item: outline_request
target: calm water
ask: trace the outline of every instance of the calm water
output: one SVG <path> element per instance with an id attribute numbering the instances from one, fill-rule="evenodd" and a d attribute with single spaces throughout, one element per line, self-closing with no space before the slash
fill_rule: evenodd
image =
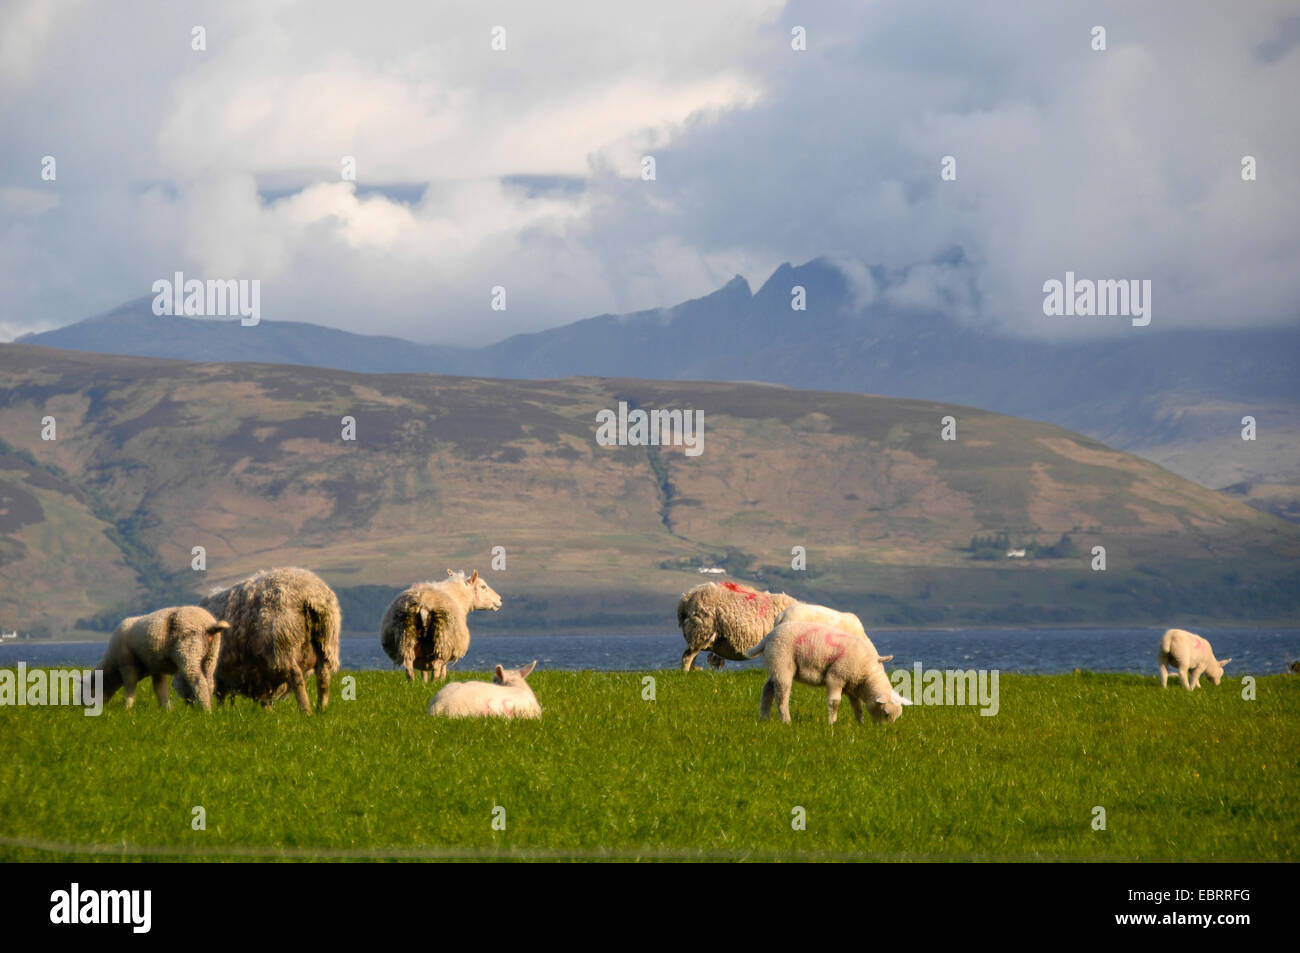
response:
<path id="1" fill-rule="evenodd" d="M 985 669 L 1031 673 L 1061 673 L 1079 669 L 1156 674 L 1155 655 L 1162 628 L 1129 629 L 1005 630 L 905 630 L 871 633 L 880 652 L 895 655 L 893 665 L 906 667 L 919 660 L 926 668 Z M 468 656 L 455 667 L 460 670 L 486 670 L 499 662 L 512 668 L 537 658 L 540 668 L 580 670 L 651 670 L 677 667 L 684 646 L 680 634 L 674 631 L 660 634 L 475 634 Z M 1300 659 L 1300 629 L 1200 628 L 1196 631 L 1212 642 L 1217 656 L 1234 658 L 1229 674 L 1266 674 L 1284 671 L 1289 661 Z M 102 644 L 45 644 L 10 641 L 0 643 L 0 667 L 18 664 L 87 668 L 99 661 Z M 344 669 L 392 669 L 375 636 L 344 637 L 340 648 Z M 728 668 L 759 666 L 759 662 L 728 663 Z"/>

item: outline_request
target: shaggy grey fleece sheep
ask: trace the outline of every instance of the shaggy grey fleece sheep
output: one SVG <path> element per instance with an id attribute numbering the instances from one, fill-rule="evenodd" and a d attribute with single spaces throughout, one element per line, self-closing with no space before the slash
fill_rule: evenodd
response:
<path id="1" fill-rule="evenodd" d="M 408 680 L 413 680 L 416 668 L 423 671 L 424 681 L 428 682 L 431 674 L 438 680 L 445 678 L 447 665 L 461 659 L 467 652 L 471 641 L 466 616 L 473 610 L 500 610 L 502 599 L 475 571 L 467 579 L 464 573 L 447 569 L 449 578 L 439 583 L 416 583 L 397 596 L 387 609 L 381 624 L 381 644 L 388 657 L 405 669 Z"/>
<path id="2" fill-rule="evenodd" d="M 681 658 L 682 671 L 689 671 L 698 653 L 710 649 L 710 666 L 721 668 L 725 664 L 724 659 L 743 660 L 745 651 L 757 644 L 772 627 L 778 614 L 796 603 L 795 599 L 783 593 L 761 592 L 729 581 L 720 584 L 711 582 L 697 586 L 682 595 L 677 608 L 678 621 L 687 646 Z"/>
<path id="3" fill-rule="evenodd" d="M 268 709 L 292 688 L 302 712 L 312 711 L 306 687 L 305 673 L 315 669 L 319 709 L 324 710 L 328 705 L 331 673 L 339 668 L 340 607 L 335 593 L 316 574 L 301 568 L 270 569 L 203 599 L 200 604 L 230 624 L 215 672 L 214 693 L 221 700 L 236 692 L 251 697 Z"/>
<path id="4" fill-rule="evenodd" d="M 210 711 L 214 672 L 222 643 L 222 635 L 229 627 L 228 623 L 215 619 L 206 609 L 190 606 L 160 609 L 150 614 L 124 619 L 114 631 L 98 667 L 103 673 L 104 695 L 100 702 L 107 702 L 119 687 L 124 687 L 126 708 L 134 707 L 136 683 L 144 677 L 152 677 L 154 690 L 160 706 L 170 708 L 166 676 L 174 675 L 178 692 L 188 701 L 197 700 L 205 711 Z"/>

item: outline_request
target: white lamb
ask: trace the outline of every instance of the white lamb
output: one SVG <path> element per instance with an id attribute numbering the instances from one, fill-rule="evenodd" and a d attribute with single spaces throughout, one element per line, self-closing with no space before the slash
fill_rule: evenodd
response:
<path id="1" fill-rule="evenodd" d="M 1216 660 L 1210 643 L 1193 633 L 1179 629 L 1168 629 L 1162 637 L 1158 654 L 1162 688 L 1167 686 L 1168 666 L 1176 669 L 1183 686 L 1189 691 L 1199 686 L 1199 679 L 1202 672 L 1207 674 L 1212 684 L 1219 685 L 1224 668 L 1233 659 Z"/>
<path id="2" fill-rule="evenodd" d="M 448 684 L 436 694 L 429 707 L 429 715 L 455 718 L 474 717 L 541 718 L 541 707 L 525 678 L 536 666 L 535 660 L 520 670 L 505 670 L 498 664 L 495 669 L 493 682 L 467 681 Z"/>
<path id="3" fill-rule="evenodd" d="M 875 723 L 888 723 L 898 719 L 903 706 L 912 704 L 894 689 L 883 666 L 893 655 L 880 657 L 868 638 L 851 635 L 831 626 L 807 622 L 788 622 L 774 628 L 757 646 L 745 653 L 750 659 L 762 654 L 770 677 L 763 686 L 760 705 L 760 719 L 769 718 L 774 696 L 783 722 L 790 722 L 789 701 L 793 681 L 826 686 L 829 723 L 835 724 L 842 694 L 847 694 L 858 722 L 863 722 L 865 706 Z"/>

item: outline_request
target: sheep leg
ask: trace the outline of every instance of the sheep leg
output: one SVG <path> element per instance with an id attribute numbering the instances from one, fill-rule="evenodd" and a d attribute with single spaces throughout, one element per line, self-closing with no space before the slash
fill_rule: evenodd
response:
<path id="1" fill-rule="evenodd" d="M 760 704 L 760 720 L 767 721 L 770 717 L 771 709 L 775 693 L 775 683 L 770 677 L 765 683 L 762 690 Z"/>
<path id="2" fill-rule="evenodd" d="M 1189 669 L 1185 666 L 1180 666 L 1178 671 L 1181 683 L 1186 690 L 1191 691 L 1193 686 L 1189 683 L 1188 674 Z"/>
<path id="3" fill-rule="evenodd" d="M 857 722 L 861 725 L 864 721 L 864 709 L 862 701 L 855 695 L 850 693 L 848 697 Z"/>
<path id="4" fill-rule="evenodd" d="M 125 705 L 128 710 L 134 707 L 136 683 L 139 677 L 133 661 L 128 659 L 121 662 L 119 666 L 125 695 Z"/>
<path id="5" fill-rule="evenodd" d="M 783 723 L 790 723 L 791 719 L 789 707 L 792 683 L 786 682 L 778 682 L 775 687 L 775 691 L 778 710 Z"/>
<path id="6" fill-rule="evenodd" d="M 300 712 L 311 713 L 311 705 L 306 686 L 306 681 L 298 662 L 294 661 L 291 665 L 288 673 L 290 685 L 295 693 L 299 704 Z"/>
<path id="7" fill-rule="evenodd" d="M 1199 680 L 1201 675 L 1205 668 L 1203 665 L 1199 665 L 1191 672 L 1191 684 L 1192 688 L 1199 688 Z"/>
<path id="8" fill-rule="evenodd" d="M 1161 663 L 1159 667 L 1160 669 L 1161 685 L 1162 689 L 1167 687 L 1168 675 L 1168 670 L 1166 664 Z"/>
<path id="9" fill-rule="evenodd" d="M 160 673 L 154 674 L 152 678 L 154 691 L 160 708 L 166 710 L 170 710 L 171 706 L 168 691 L 168 677 Z"/>
<path id="10" fill-rule="evenodd" d="M 695 658 L 700 649 L 693 649 L 688 647 L 683 653 L 681 659 L 681 666 L 683 671 L 690 671 L 693 666 Z"/>
<path id="11" fill-rule="evenodd" d="M 827 682 L 827 700 L 829 724 L 835 725 L 841 700 L 843 685 L 833 682 Z"/>
<path id="12" fill-rule="evenodd" d="M 726 659 L 714 652 L 710 652 L 707 660 L 710 667 L 715 670 L 720 670 L 726 666 Z"/>
<path id="13" fill-rule="evenodd" d="M 424 669 L 422 673 L 424 683 L 429 683 L 431 678 L 431 673 L 429 669 Z"/>
<path id="14" fill-rule="evenodd" d="M 415 646 L 413 642 L 411 643 L 404 643 L 401 648 L 401 664 L 405 670 L 408 681 L 414 681 L 414 662 Z"/>
<path id="15" fill-rule="evenodd" d="M 316 667 L 317 695 L 318 708 L 322 711 L 327 707 L 329 702 L 332 673 L 330 664 L 323 657 L 318 660 Z"/>

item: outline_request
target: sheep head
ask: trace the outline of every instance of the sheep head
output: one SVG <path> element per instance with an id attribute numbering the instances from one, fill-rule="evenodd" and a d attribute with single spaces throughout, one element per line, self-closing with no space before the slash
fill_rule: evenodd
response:
<path id="1" fill-rule="evenodd" d="M 475 610 L 487 610 L 496 611 L 500 609 L 502 604 L 501 597 L 481 578 L 476 569 L 467 579 L 464 575 L 463 571 L 458 573 L 448 568 L 448 576 L 457 577 L 466 585 L 470 592 L 470 609 Z"/>

